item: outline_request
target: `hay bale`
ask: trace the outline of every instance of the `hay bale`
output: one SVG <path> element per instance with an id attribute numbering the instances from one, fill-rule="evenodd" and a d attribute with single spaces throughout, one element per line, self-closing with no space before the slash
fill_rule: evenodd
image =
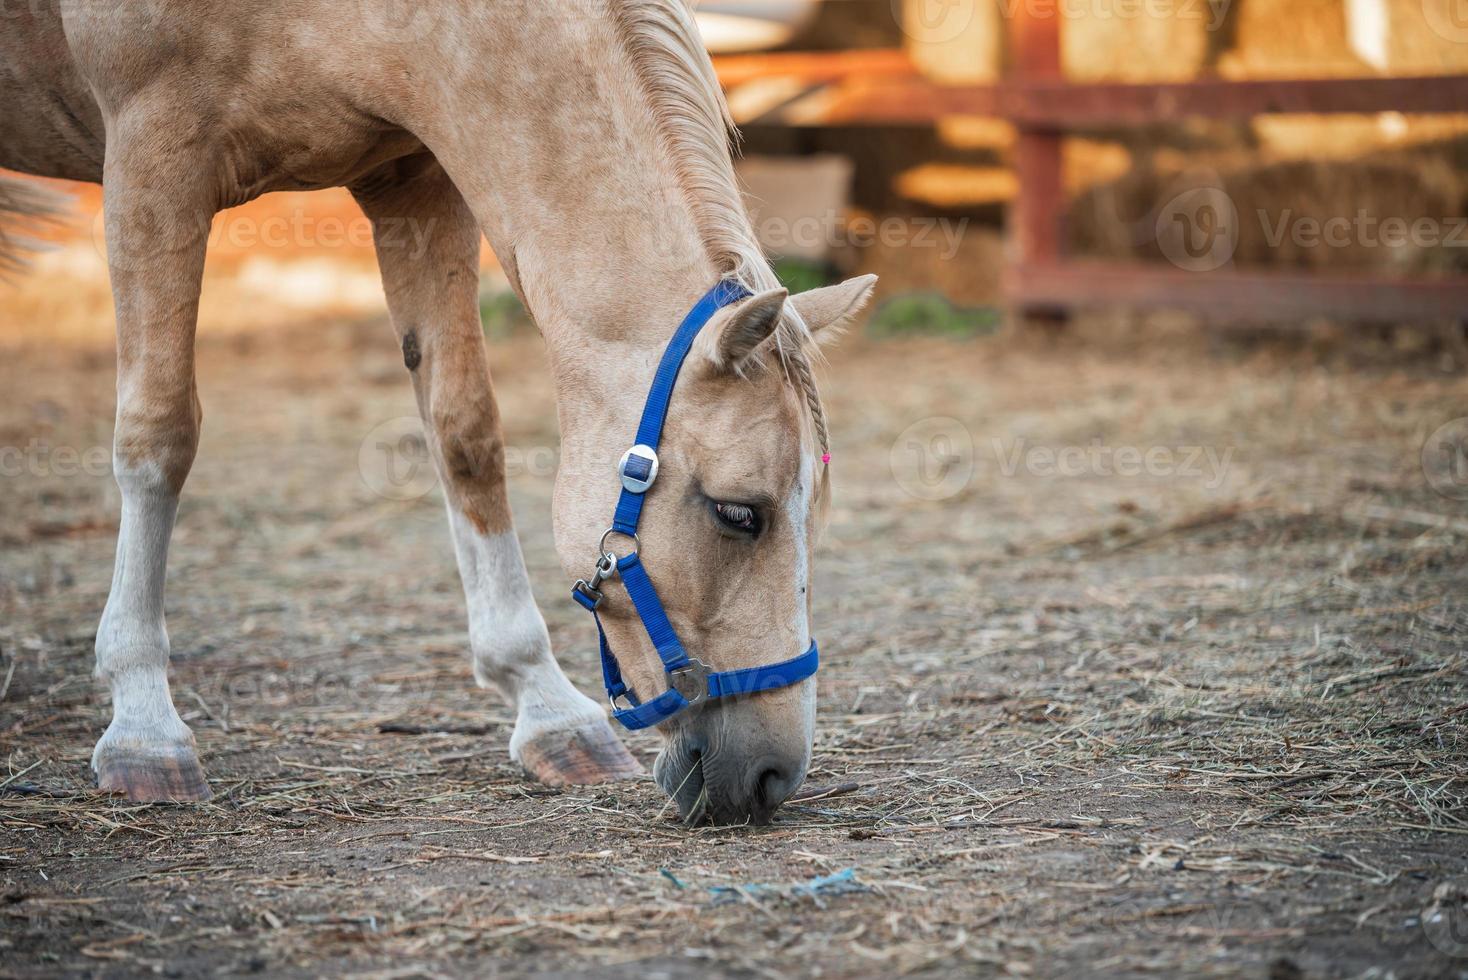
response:
<path id="1" fill-rule="evenodd" d="M 1068 16 L 1062 31 L 1062 60 L 1066 76 L 1075 81 L 1157 82 L 1186 80 L 1197 76 L 1209 59 L 1212 16 L 1209 5 L 1178 0 L 1139 1 L 1065 5 Z"/>
<path id="2" fill-rule="evenodd" d="M 1219 73 L 1231 78 L 1338 77 L 1368 74 L 1367 66 L 1349 44 L 1342 0 L 1249 0 L 1238 6 L 1236 17 L 1236 47 L 1220 59 Z"/>
<path id="3" fill-rule="evenodd" d="M 909 292 L 936 292 L 960 307 L 972 307 L 997 302 L 1001 296 L 1000 275 L 1005 265 L 1003 236 L 996 230 L 972 225 L 965 226 L 954 254 L 945 257 L 931 249 L 920 249 L 879 238 L 867 247 L 852 250 L 837 264 L 854 274 L 874 273 L 880 276 L 879 300 Z M 869 220 L 875 220 L 876 215 L 864 215 Z"/>
<path id="4" fill-rule="evenodd" d="M 1454 9 L 1462 0 L 1250 0 L 1238 7 L 1235 48 L 1220 60 L 1220 73 L 1236 78 L 1299 77 L 1340 77 L 1382 73 L 1400 75 L 1461 72 L 1468 69 L 1468 25 Z"/>
<path id="5" fill-rule="evenodd" d="M 1074 80 L 1148 81 L 1179 80 L 1194 77 L 1208 59 L 1210 26 L 1214 26 L 1210 6 L 1181 0 L 1140 0 L 1100 5 L 1056 5 L 1066 18 L 1061 34 L 1063 71 Z M 902 23 L 908 53 L 920 71 L 933 80 L 951 84 L 982 84 L 998 81 L 1012 55 L 1007 55 L 1007 27 L 1002 0 L 902 0 Z"/>
<path id="6" fill-rule="evenodd" d="M 1071 213 L 1070 236 L 1072 248 L 1086 255 L 1167 261 L 1201 270 L 1229 261 L 1240 267 L 1426 273 L 1468 268 L 1465 250 L 1446 239 L 1468 234 L 1454 225 L 1465 195 L 1463 181 L 1445 159 L 1419 158 L 1337 162 L 1289 161 L 1244 167 L 1224 172 L 1141 169 L 1079 196 Z M 1212 242 L 1215 227 L 1223 237 L 1211 252 L 1199 248 Z M 1413 226 L 1424 219 L 1432 225 L 1424 230 Z"/>
<path id="7" fill-rule="evenodd" d="M 833 154 L 819 154 L 806 157 L 746 156 L 737 162 L 738 176 L 745 191 L 746 205 L 763 249 L 772 256 L 818 262 L 828 259 L 849 201 L 853 167 L 850 158 Z"/>
<path id="8" fill-rule="evenodd" d="M 994 82 L 1001 76 L 1004 65 L 1005 28 L 998 0 L 901 0 L 901 27 L 906 37 L 905 48 L 918 70 L 935 81 L 946 84 L 980 84 Z"/>
<path id="9" fill-rule="evenodd" d="M 1390 74 L 1431 74 L 1461 72 L 1468 68 L 1468 24 L 1457 10 L 1461 0 L 1346 0 L 1347 36 L 1356 54 L 1377 70 Z"/>
<path id="10" fill-rule="evenodd" d="M 1218 72 L 1227 78 L 1347 77 L 1463 70 L 1468 64 L 1468 25 L 1454 29 L 1446 11 L 1459 0 L 1250 0 L 1237 9 L 1237 46 L 1219 60 Z M 1468 117 L 1414 116 L 1386 113 L 1360 116 L 1263 116 L 1252 123 L 1262 150 L 1274 158 L 1349 158 L 1383 148 L 1448 138 L 1468 132 Z"/>

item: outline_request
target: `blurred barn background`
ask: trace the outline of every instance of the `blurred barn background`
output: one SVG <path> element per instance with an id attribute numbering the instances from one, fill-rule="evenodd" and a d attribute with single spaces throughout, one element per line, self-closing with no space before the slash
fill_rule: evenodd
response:
<path id="1" fill-rule="evenodd" d="M 834 433 L 832 517 L 815 562 L 812 613 L 823 657 L 814 760 L 806 786 L 769 828 L 683 828 L 651 781 L 558 790 L 531 785 L 507 757 L 512 712 L 470 678 L 461 587 L 403 359 L 389 328 L 366 222 L 345 191 L 271 195 L 216 217 L 199 315 L 198 370 L 205 425 L 170 551 L 168 606 L 174 699 L 197 737 L 215 802 L 187 808 L 133 806 L 95 792 L 88 758 L 111 709 L 89 671 L 112 568 L 120 500 L 111 473 L 114 329 L 97 188 L 61 185 L 77 208 L 24 273 L 0 281 L 0 975 L 666 976 L 981 976 L 1462 977 L 1468 960 L 1468 414 L 1468 6 L 1450 0 L 704 0 L 701 19 L 743 138 L 742 172 L 762 240 L 795 290 L 863 271 L 881 274 L 878 303 L 818 370 Z M 486 249 L 481 301 L 517 529 L 558 658 L 582 691 L 599 689 L 595 631 L 567 596 L 549 519 L 559 437 L 545 349 Z M 657 736 L 631 733 L 628 748 L 650 764 Z"/>
<path id="2" fill-rule="evenodd" d="M 998 308 L 1050 323 L 1085 307 L 1170 308 L 1208 314 L 1211 321 L 1317 326 L 1326 321 L 1410 324 L 1427 328 L 1422 340 L 1461 360 L 1468 232 L 1457 225 L 1468 190 L 1468 112 L 1468 50 L 1468 24 L 1450 0 L 1033 0 L 707 0 L 699 14 L 743 136 L 742 173 L 765 245 L 797 288 L 854 271 L 880 273 L 883 297 L 916 296 L 879 312 L 876 330 L 971 330 L 996 324 Z M 357 311 L 382 308 L 364 222 L 344 191 L 307 195 L 272 195 L 218 219 L 202 321 L 217 329 L 280 310 Z M 41 271 L 63 272 L 73 288 L 58 296 L 44 275 L 19 282 L 0 330 L 14 329 L 33 312 L 65 330 L 109 331 L 97 188 L 77 188 L 81 221 L 63 248 L 39 257 Z M 497 330 L 520 317 L 486 250 L 486 315 Z M 1339 233 L 1322 246 L 1310 223 L 1334 219 Z M 1410 231 L 1421 218 L 1436 223 L 1428 233 Z"/>

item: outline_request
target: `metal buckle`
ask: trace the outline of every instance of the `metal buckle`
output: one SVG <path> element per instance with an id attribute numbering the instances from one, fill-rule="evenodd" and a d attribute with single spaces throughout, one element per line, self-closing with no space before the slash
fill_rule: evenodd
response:
<path id="1" fill-rule="evenodd" d="M 666 672 L 670 689 L 676 690 L 691 706 L 709 698 L 707 678 L 713 673 L 712 668 L 697 659 L 690 658 L 687 664 Z M 681 678 L 684 684 L 678 683 Z"/>
<path id="2" fill-rule="evenodd" d="M 659 459 L 655 450 L 644 444 L 637 444 L 627 450 L 622 456 L 618 464 L 618 473 L 623 487 L 630 492 L 638 494 L 646 493 L 656 478 L 659 466 Z"/>
<path id="3" fill-rule="evenodd" d="M 573 591 L 587 598 L 590 602 L 590 607 L 592 611 L 598 610 L 604 600 L 604 594 L 584 579 L 578 579 L 573 585 Z"/>

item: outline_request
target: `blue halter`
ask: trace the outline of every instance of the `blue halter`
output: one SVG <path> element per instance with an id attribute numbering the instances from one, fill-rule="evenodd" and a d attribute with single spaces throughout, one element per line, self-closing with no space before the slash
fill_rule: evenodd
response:
<path id="1" fill-rule="evenodd" d="M 657 725 L 696 703 L 795 685 L 816 673 L 820 659 L 814 639 L 805 654 L 775 664 L 719 672 L 687 654 L 666 614 L 661 601 L 639 557 L 637 531 L 645 494 L 656 478 L 659 464 L 657 450 L 677 375 L 697 335 L 719 309 L 750 296 L 749 291 L 735 281 L 723 280 L 707 293 L 685 317 L 665 349 L 648 394 L 634 446 L 623 455 L 617 469 L 623 487 L 610 528 L 602 535 L 596 569 L 591 578 L 576 581 L 571 597 L 596 617 L 604 682 L 615 719 L 632 731 Z M 637 613 L 665 669 L 669 688 L 653 699 L 643 703 L 622 679 L 620 668 L 613 657 L 597 611 L 603 600 L 602 583 L 620 575 Z M 607 538 L 615 533 L 632 539 L 634 551 L 619 557 L 606 549 Z M 618 705 L 625 698 L 629 707 Z"/>

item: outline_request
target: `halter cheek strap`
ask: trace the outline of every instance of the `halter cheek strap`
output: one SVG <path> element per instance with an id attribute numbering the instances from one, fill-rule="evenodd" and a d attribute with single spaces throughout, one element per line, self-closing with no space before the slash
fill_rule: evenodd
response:
<path id="1" fill-rule="evenodd" d="M 657 592 L 639 557 L 637 531 L 645 495 L 655 481 L 659 465 L 657 451 L 677 376 L 699 332 L 719 309 L 750 296 L 749 291 L 735 281 L 723 280 L 702 297 L 682 321 L 664 351 L 647 398 L 634 445 L 623 456 L 617 469 L 623 487 L 611 525 L 602 537 L 599 559 L 591 578 L 576 581 L 571 597 L 596 617 L 604 682 L 616 720 L 631 730 L 655 726 L 699 702 L 792 686 L 810 677 L 818 670 L 819 656 L 815 640 L 803 654 L 774 664 L 719 672 L 688 655 L 667 616 Z M 643 703 L 623 680 L 619 666 L 613 657 L 597 611 L 603 600 L 602 583 L 619 576 L 663 666 L 669 687 L 663 693 Z M 606 548 L 607 539 L 615 533 L 633 539 L 634 551 L 618 557 Z"/>

